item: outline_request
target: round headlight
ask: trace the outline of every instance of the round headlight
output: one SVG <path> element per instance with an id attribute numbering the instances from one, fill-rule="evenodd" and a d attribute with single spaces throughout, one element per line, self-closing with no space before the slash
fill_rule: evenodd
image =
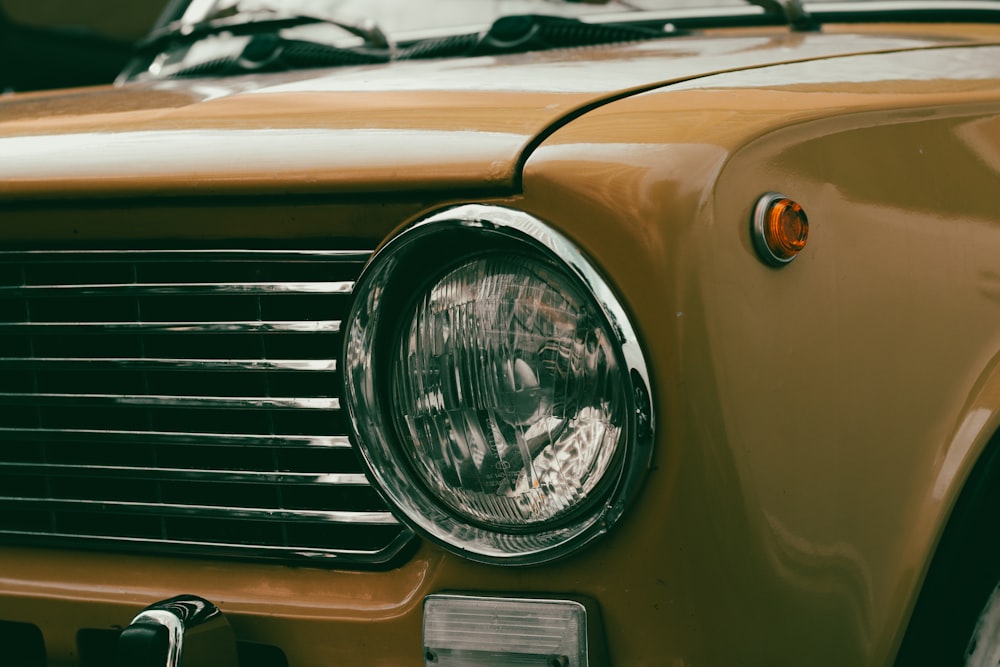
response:
<path id="1" fill-rule="evenodd" d="M 356 440 L 375 484 L 415 530 L 468 557 L 493 562 L 538 562 L 558 557 L 604 531 L 619 518 L 648 461 L 652 418 L 646 369 L 631 326 L 607 285 L 567 240 L 525 213 L 493 207 L 466 206 L 434 215 L 403 231 L 377 252 L 356 284 L 356 297 L 346 328 L 345 365 L 347 402 Z"/>

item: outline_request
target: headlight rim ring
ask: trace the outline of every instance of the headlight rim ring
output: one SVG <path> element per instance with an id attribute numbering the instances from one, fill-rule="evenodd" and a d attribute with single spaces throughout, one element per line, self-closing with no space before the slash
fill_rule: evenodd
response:
<path id="1" fill-rule="evenodd" d="M 649 371 L 638 338 L 628 316 L 609 285 L 571 241 L 531 214 L 500 206 L 469 204 L 438 210 L 408 226 L 385 242 L 372 256 L 355 285 L 355 298 L 345 329 L 343 364 L 347 410 L 353 438 L 375 487 L 402 520 L 419 533 L 451 551 L 480 562 L 511 564 L 538 564 L 568 555 L 610 529 L 621 517 L 650 465 L 654 424 Z M 580 291 L 591 299 L 603 317 L 606 331 L 613 336 L 613 345 L 625 388 L 626 415 L 622 433 L 620 465 L 605 472 L 599 484 L 606 496 L 586 503 L 592 508 L 586 518 L 572 511 L 573 521 L 567 525 L 547 527 L 542 530 L 508 532 L 493 530 L 456 518 L 430 490 L 414 493 L 412 485 L 420 476 L 408 468 L 405 453 L 393 451 L 397 443 L 384 391 L 377 386 L 385 364 L 383 351 L 406 325 L 407 319 L 388 335 L 383 329 L 386 300 L 416 299 L 423 289 L 444 275 L 443 270 L 428 271 L 417 284 L 404 289 L 391 277 L 406 269 L 415 251 L 448 235 L 473 239 L 470 245 L 505 246 L 543 258 L 579 284 Z M 465 259 L 476 253 L 461 253 Z M 366 350 L 372 357 L 365 363 Z"/>

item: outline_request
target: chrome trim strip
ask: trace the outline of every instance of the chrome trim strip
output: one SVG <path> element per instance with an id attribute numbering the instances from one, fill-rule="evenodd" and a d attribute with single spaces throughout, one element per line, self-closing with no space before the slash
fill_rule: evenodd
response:
<path id="1" fill-rule="evenodd" d="M 234 470 L 168 468 L 121 466 L 56 464 L 48 463 L 24 463 L 0 462 L 0 473 L 23 475 L 45 475 L 65 477 L 84 477 L 108 479 L 144 479 L 162 481 L 193 481 L 231 483 L 247 483 L 297 485 L 367 487 L 371 485 L 363 473 L 311 473 L 250 471 Z"/>
<path id="2" fill-rule="evenodd" d="M 73 443 L 83 445 L 104 444 L 192 445 L 267 448 L 312 448 L 351 449 L 351 443 L 347 435 L 324 435 L 320 436 L 177 432 L 75 429 L 29 429 L 0 427 L 0 441 L 22 440 Z"/>
<path id="3" fill-rule="evenodd" d="M 0 251 L 0 262 L 74 263 L 85 262 L 114 262 L 144 264 L 155 262 L 182 262 L 190 258 L 201 261 L 243 263 L 270 262 L 293 263 L 312 262 L 337 264 L 366 261 L 371 254 L 372 250 L 259 250 L 245 249 L 141 250 L 127 249 L 123 250 L 10 250 Z"/>
<path id="4" fill-rule="evenodd" d="M 251 409 L 266 409 L 289 410 L 299 409 L 320 410 L 340 410 L 339 398 L 313 397 L 302 398 L 284 397 L 240 397 L 204 396 L 136 395 L 101 394 L 33 393 L 0 393 L 0 405 L 7 405 L 47 407 L 55 406 L 64 407 L 80 407 L 127 406 L 169 408 Z"/>
<path id="5" fill-rule="evenodd" d="M 0 286 L 0 297 L 12 294 L 26 298 L 98 296 L 102 297 L 119 296 L 128 297 L 158 295 L 196 296 L 203 295 L 255 295 L 278 294 L 284 295 L 349 294 L 353 291 L 353 280 L 332 282 L 270 282 L 248 283 L 128 283 Z"/>
<path id="6" fill-rule="evenodd" d="M 18 506 L 44 510 L 53 509 L 67 511 L 93 512 L 170 517 L 190 516 L 275 522 L 312 523 L 318 522 L 348 525 L 397 525 L 397 521 L 389 511 L 353 511 L 293 510 L 278 508 L 252 507 L 230 507 L 195 504 L 78 499 L 38 498 L 11 496 L 0 496 L 0 506 L 13 504 Z"/>
<path id="7" fill-rule="evenodd" d="M 121 370 L 161 371 L 182 370 L 217 371 L 265 371 L 332 372 L 337 370 L 337 361 L 332 359 L 195 359 L 173 358 L 106 358 L 94 357 L 90 358 L 12 357 L 0 357 L 0 370 L 65 371 L 98 371 Z"/>
<path id="8" fill-rule="evenodd" d="M 58 541 L 69 540 L 88 542 L 105 546 L 109 544 L 118 545 L 132 545 L 136 547 L 155 545 L 186 552 L 203 553 L 207 550 L 213 550 L 220 553 L 235 554 L 248 557 L 259 556 L 277 558 L 288 555 L 293 555 L 304 558 L 333 560 L 337 562 L 352 562 L 375 563 L 388 561 L 410 542 L 414 534 L 400 525 L 404 529 L 383 548 L 369 550 L 333 548 L 329 549 L 259 544 L 255 545 L 189 540 L 175 540 L 156 538 L 121 537 L 102 535 L 90 535 L 78 533 L 43 532 L 0 529 L 0 536 L 30 538 L 43 542 L 54 539 Z M 372 556 L 383 557 L 373 561 Z"/>
<path id="9" fill-rule="evenodd" d="M 293 321 L 242 321 L 200 322 L 16 322 L 0 324 L 0 333 L 20 335 L 93 335 L 109 333 L 188 333 L 221 334 L 302 333 L 339 333 L 341 329 L 341 320 L 319 320 L 313 321 L 295 320 Z"/>

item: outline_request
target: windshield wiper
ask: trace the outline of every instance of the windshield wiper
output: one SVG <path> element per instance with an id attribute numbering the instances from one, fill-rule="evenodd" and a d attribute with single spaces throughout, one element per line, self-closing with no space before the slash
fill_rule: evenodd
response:
<path id="1" fill-rule="evenodd" d="M 402 60 L 441 57 L 468 57 L 505 54 L 615 43 L 642 41 L 678 35 L 678 30 L 657 29 L 624 23 L 611 23 L 589 22 L 574 18 L 545 15 L 525 14 L 499 17 L 486 31 L 417 41 L 400 48 L 396 58 Z"/>
<path id="2" fill-rule="evenodd" d="M 598 44 L 648 40 L 665 36 L 666 32 L 624 24 L 590 23 L 574 18 L 539 15 L 512 15 L 498 18 L 483 35 L 473 49 L 474 55 L 480 55 L 541 50 Z"/>
<path id="3" fill-rule="evenodd" d="M 387 36 L 374 21 L 368 19 L 352 21 L 310 14 L 287 14 L 270 11 L 264 11 L 211 18 L 197 23 L 174 21 L 155 30 L 137 44 L 136 49 L 141 53 L 162 50 L 167 43 L 193 43 L 208 36 L 226 33 L 234 35 L 257 35 L 276 32 L 283 29 L 312 24 L 333 25 L 361 39 L 367 48 L 391 50 L 392 45 Z"/>
<path id="4" fill-rule="evenodd" d="M 393 57 L 387 49 L 369 49 L 361 47 L 344 48 L 311 41 L 285 38 L 275 33 L 252 35 L 238 53 L 227 55 L 175 69 L 168 76 L 175 77 L 228 76 L 261 72 L 272 72 L 311 68 L 377 64 L 389 62 Z"/>
<path id="5" fill-rule="evenodd" d="M 152 49 L 166 40 L 171 44 L 193 42 L 221 33 L 250 37 L 229 52 L 211 59 L 175 68 L 167 76 L 176 77 L 221 76 L 258 72 L 286 71 L 295 69 L 384 63 L 389 61 L 452 57 L 470 57 L 647 40 L 682 34 L 681 31 L 638 26 L 621 23 L 591 23 L 573 18 L 542 15 L 512 15 L 499 18 L 485 31 L 418 40 L 396 47 L 379 31 L 362 46 L 340 46 L 283 36 L 279 30 L 307 23 L 331 21 L 310 16 L 282 17 L 235 22 L 216 19 L 196 24 L 185 30 L 166 32 L 156 36 L 145 48 Z M 341 26 L 355 34 L 354 27 Z"/>
<path id="6" fill-rule="evenodd" d="M 219 52 L 215 57 L 195 62 L 164 66 L 164 77 L 221 76 L 255 72 L 278 71 L 314 67 L 371 64 L 388 62 L 393 58 L 394 45 L 374 21 L 366 19 L 356 21 L 315 14 L 292 14 L 269 10 L 210 16 L 195 23 L 176 20 L 165 23 L 136 45 L 134 59 L 119 76 L 118 81 L 125 81 L 149 67 L 157 55 L 193 47 L 196 43 L 221 35 L 240 38 L 225 48 L 220 42 L 214 46 Z M 280 31 L 306 25 L 331 25 L 343 31 L 346 44 L 321 42 L 284 37 Z"/>

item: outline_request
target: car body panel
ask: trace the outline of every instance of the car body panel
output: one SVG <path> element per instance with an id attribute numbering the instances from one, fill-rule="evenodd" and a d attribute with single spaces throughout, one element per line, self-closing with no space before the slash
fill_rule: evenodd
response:
<path id="1" fill-rule="evenodd" d="M 194 177 L 199 194 L 372 192 L 453 189 L 514 189 L 519 162 L 540 134 L 606 99 L 716 72 L 853 53 L 935 47 L 955 42 L 961 30 L 941 36 L 894 34 L 799 35 L 780 32 L 692 40 L 685 37 L 591 50 L 562 50 L 537 54 L 423 62 L 339 69 L 325 74 L 297 73 L 132 85 L 126 88 L 28 95 L 0 106 L 0 153 L 0 197 L 158 196 L 187 192 Z"/>
<path id="2" fill-rule="evenodd" d="M 675 357 L 662 414 L 685 415 L 660 453 L 683 448 L 686 457 L 662 461 L 658 467 L 680 466 L 684 498 L 702 496 L 698 511 L 663 497 L 662 506 L 678 507 L 676 548 L 659 547 L 680 560 L 664 569 L 700 574 L 685 607 L 704 622 L 720 622 L 736 641 L 715 647 L 718 665 L 738 661 L 761 634 L 811 638 L 790 652 L 811 661 L 843 652 L 829 664 L 880 664 L 891 656 L 903 630 L 890 620 L 904 617 L 937 539 L 966 474 L 997 427 L 996 364 L 1000 327 L 995 306 L 1000 129 L 1000 78 L 993 64 L 1000 51 L 928 52 L 925 64 L 906 56 L 863 56 L 713 77 L 625 100 L 595 112 L 550 137 L 526 164 L 525 196 L 541 193 L 540 217 L 566 216 L 565 201 L 579 202 L 573 237 L 604 266 L 632 267 L 614 274 L 623 294 L 640 295 L 631 312 L 658 314 L 644 334 Z M 777 271 L 756 259 L 747 224 L 757 197 L 770 190 L 793 196 L 811 215 L 810 254 Z M 619 232 L 619 243 L 585 245 L 601 233 L 585 222 Z M 754 508 L 754 514 L 724 518 L 720 508 Z M 869 91 L 857 84 L 876 75 L 882 82 Z M 761 653 L 750 664 L 771 662 L 775 656 Z"/>
<path id="3" fill-rule="evenodd" d="M 1000 422 L 997 253 L 1000 168 L 1000 49 L 971 42 L 1000 42 L 1000 30 L 946 26 L 883 26 L 874 37 L 832 26 L 824 36 L 790 33 L 783 28 L 581 51 L 304 74 L 26 96 L 0 105 L 0 234 L 11 245 L 73 241 L 84 245 L 274 239 L 303 244 L 336 236 L 372 249 L 405 223 L 469 199 L 531 212 L 569 237 L 606 275 L 632 316 L 651 365 L 658 427 L 653 461 L 637 500 L 610 536 L 559 562 L 517 569 L 472 563 L 425 542 L 405 563 L 385 571 L 357 571 L 210 560 L 4 547 L 0 551 L 0 616 L 37 624 L 45 632 L 51 665 L 76 664 L 76 628 L 121 628 L 145 603 L 189 591 L 216 601 L 240 636 L 282 647 L 290 664 L 421 664 L 421 600 L 440 591 L 574 595 L 598 601 L 611 663 L 622 665 L 890 665 L 933 549 L 967 472 Z M 767 268 L 754 255 L 748 220 L 758 196 L 776 189 L 802 202 L 814 226 L 806 252 L 786 269 Z M 243 155 L 219 152 L 238 138 Z"/>

